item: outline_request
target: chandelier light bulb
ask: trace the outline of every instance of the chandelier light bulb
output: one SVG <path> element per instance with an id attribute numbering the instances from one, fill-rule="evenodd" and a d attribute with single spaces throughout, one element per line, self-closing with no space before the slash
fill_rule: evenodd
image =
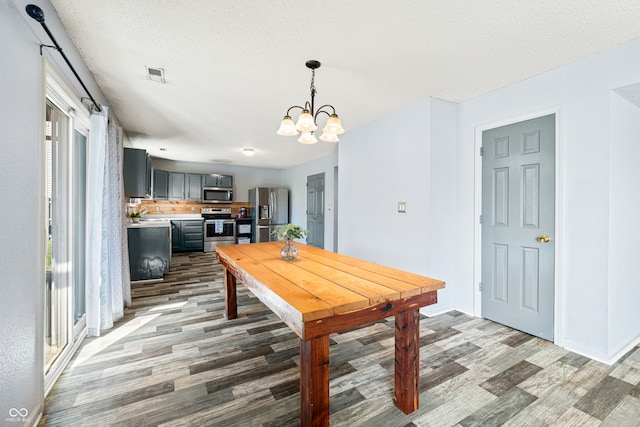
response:
<path id="1" fill-rule="evenodd" d="M 304 132 L 311 132 L 316 130 L 317 126 L 314 121 L 314 117 L 310 114 L 308 110 L 304 110 L 302 114 L 299 116 L 298 121 L 295 126 L 297 130 Z"/>
<path id="2" fill-rule="evenodd" d="M 319 139 L 323 141 L 330 142 L 338 142 L 339 140 L 338 136 L 335 134 L 324 132 L 320 137 Z"/>
<path id="3" fill-rule="evenodd" d="M 337 114 L 332 114 L 329 118 L 323 132 L 327 133 L 331 133 L 337 135 L 342 135 L 345 131 L 341 124 L 341 122 Z"/>
<path id="4" fill-rule="evenodd" d="M 302 133 L 298 141 L 299 142 L 303 144 L 313 144 L 317 143 L 317 139 L 313 134 L 312 132 L 302 132 Z"/>
<path id="5" fill-rule="evenodd" d="M 286 115 L 283 119 L 277 132 L 278 135 L 287 136 L 293 136 L 298 134 L 295 123 L 293 121 L 290 116 Z"/>

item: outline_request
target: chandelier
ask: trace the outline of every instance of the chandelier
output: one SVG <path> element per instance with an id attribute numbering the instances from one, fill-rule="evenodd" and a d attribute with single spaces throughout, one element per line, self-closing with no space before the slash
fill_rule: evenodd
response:
<path id="1" fill-rule="evenodd" d="M 312 75 L 310 88 L 311 96 L 311 101 L 306 101 L 304 107 L 295 105 L 289 108 L 280 125 L 277 134 L 285 136 L 296 136 L 300 130 L 301 135 L 298 141 L 304 144 L 313 144 L 318 141 L 314 134 L 318 127 L 316 120 L 320 114 L 326 114 L 328 119 L 319 139 L 328 142 L 335 142 L 339 141 L 338 136 L 345 132 L 337 115 L 333 106 L 327 104 L 323 105 L 314 111 L 314 101 L 316 90 L 314 84 L 315 70 L 321 66 L 321 62 L 314 60 L 310 60 L 306 62 L 306 66 L 312 70 Z M 292 109 L 300 109 L 301 113 L 296 123 L 292 119 L 290 113 Z"/>

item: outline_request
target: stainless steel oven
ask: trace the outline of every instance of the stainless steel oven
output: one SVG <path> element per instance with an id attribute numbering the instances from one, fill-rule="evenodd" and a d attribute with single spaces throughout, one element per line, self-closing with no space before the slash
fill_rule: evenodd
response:
<path id="1" fill-rule="evenodd" d="M 201 214 L 204 219 L 204 252 L 210 252 L 215 251 L 215 247 L 219 245 L 234 244 L 236 235 L 236 224 L 235 219 L 231 218 L 231 208 L 202 208 Z"/>

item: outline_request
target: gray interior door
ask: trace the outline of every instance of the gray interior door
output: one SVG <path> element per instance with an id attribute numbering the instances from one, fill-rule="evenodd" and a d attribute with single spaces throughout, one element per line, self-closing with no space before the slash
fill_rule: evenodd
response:
<path id="1" fill-rule="evenodd" d="M 325 175 L 322 173 L 307 177 L 307 228 L 309 232 L 307 236 L 307 244 L 313 246 L 324 249 L 324 204 L 325 182 Z"/>
<path id="2" fill-rule="evenodd" d="M 550 115 L 482 132 L 482 147 L 482 313 L 483 317 L 549 340 L 553 340 L 554 318 L 554 274 L 555 162 L 555 115 Z"/>

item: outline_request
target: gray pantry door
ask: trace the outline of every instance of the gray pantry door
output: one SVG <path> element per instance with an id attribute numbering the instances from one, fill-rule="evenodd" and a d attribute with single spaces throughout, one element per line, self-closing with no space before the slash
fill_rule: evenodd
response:
<path id="1" fill-rule="evenodd" d="M 550 115 L 485 131 L 482 137 L 482 280 L 481 284 L 483 317 L 545 339 L 553 341 L 554 321 L 554 270 L 555 166 L 555 115 Z"/>
<path id="2" fill-rule="evenodd" d="M 325 173 L 313 175 L 307 177 L 307 225 L 308 233 L 306 241 L 308 245 L 324 249 L 324 204 L 325 182 Z"/>

